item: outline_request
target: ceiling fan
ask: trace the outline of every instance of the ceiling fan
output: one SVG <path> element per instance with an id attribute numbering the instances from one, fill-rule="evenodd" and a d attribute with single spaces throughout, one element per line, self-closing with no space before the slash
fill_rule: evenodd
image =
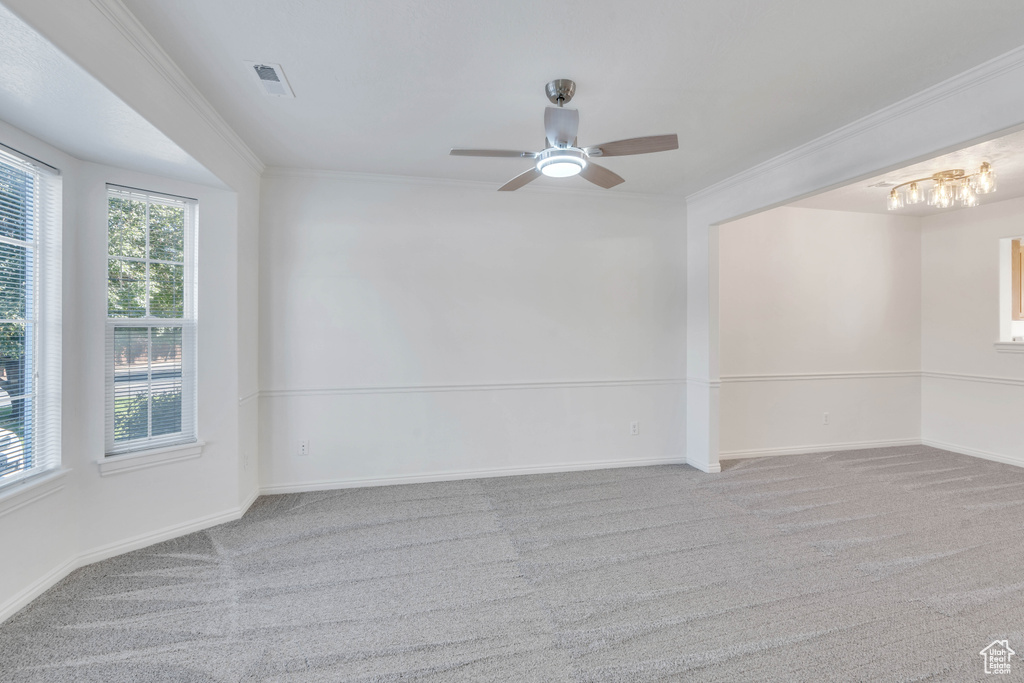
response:
<path id="1" fill-rule="evenodd" d="M 677 135 L 673 134 L 625 139 L 588 147 L 579 147 L 577 141 L 579 110 L 563 108 L 574 96 L 576 86 L 572 80 L 558 79 L 547 84 L 546 93 L 549 100 L 557 106 L 545 107 L 546 148 L 538 152 L 503 150 L 452 148 L 449 154 L 453 156 L 499 157 L 535 159 L 535 166 L 517 176 L 501 187 L 498 191 L 514 191 L 543 175 L 554 177 L 567 177 L 579 174 L 590 182 L 607 189 L 622 183 L 624 179 L 610 170 L 593 162 L 591 158 L 642 154 L 679 149 Z"/>

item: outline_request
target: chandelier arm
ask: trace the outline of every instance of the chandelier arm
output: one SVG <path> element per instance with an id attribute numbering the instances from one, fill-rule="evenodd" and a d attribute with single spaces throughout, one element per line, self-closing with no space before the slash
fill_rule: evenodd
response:
<path id="1" fill-rule="evenodd" d="M 934 176 L 930 176 L 923 178 L 904 182 L 894 186 L 890 189 L 897 190 L 901 188 L 915 183 L 919 183 L 929 181 L 933 181 L 935 180 Z"/>
<path id="2" fill-rule="evenodd" d="M 901 188 L 912 184 L 930 181 L 935 182 L 940 179 L 934 176 L 941 176 L 942 172 L 928 177 L 907 181 L 891 187 L 890 190 L 897 190 Z M 957 176 L 953 176 L 941 179 L 947 182 L 958 181 L 965 179 L 969 179 L 980 175 L 980 172 L 970 173 Z"/>

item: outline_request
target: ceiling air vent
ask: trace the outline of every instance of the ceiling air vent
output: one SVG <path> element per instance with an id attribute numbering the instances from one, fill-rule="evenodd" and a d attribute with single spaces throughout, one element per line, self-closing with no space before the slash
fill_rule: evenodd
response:
<path id="1" fill-rule="evenodd" d="M 294 95 L 283 72 L 281 65 L 270 63 L 247 62 L 258 82 L 262 91 L 267 95 L 293 98 Z"/>

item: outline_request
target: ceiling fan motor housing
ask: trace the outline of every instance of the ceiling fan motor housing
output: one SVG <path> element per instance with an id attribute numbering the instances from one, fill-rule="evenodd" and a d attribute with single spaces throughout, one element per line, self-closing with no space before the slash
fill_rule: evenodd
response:
<path id="1" fill-rule="evenodd" d="M 560 107 L 570 102 L 575 94 L 576 85 L 571 79 L 557 79 L 548 83 L 545 88 L 545 92 L 549 100 L 554 104 Z"/>
<path id="2" fill-rule="evenodd" d="M 587 166 L 586 154 L 582 149 L 571 147 L 564 148 L 548 148 L 538 154 L 536 166 L 537 170 L 550 177 L 567 177 L 579 174 Z"/>

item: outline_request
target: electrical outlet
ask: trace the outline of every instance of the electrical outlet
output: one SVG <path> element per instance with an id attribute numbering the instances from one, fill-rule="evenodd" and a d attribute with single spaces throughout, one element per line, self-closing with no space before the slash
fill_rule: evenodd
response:
<path id="1" fill-rule="evenodd" d="M 639 423 L 636 419 L 630 422 L 630 434 L 633 436 L 638 436 L 640 432 L 639 431 Z"/>
<path id="2" fill-rule="evenodd" d="M 825 412 L 824 414 L 823 412 L 823 420 L 822 424 L 826 426 L 830 424 L 829 412 Z"/>
<path id="3" fill-rule="evenodd" d="M 298 446 L 298 456 L 305 456 L 309 455 L 310 451 L 310 446 L 308 440 L 300 440 Z"/>

